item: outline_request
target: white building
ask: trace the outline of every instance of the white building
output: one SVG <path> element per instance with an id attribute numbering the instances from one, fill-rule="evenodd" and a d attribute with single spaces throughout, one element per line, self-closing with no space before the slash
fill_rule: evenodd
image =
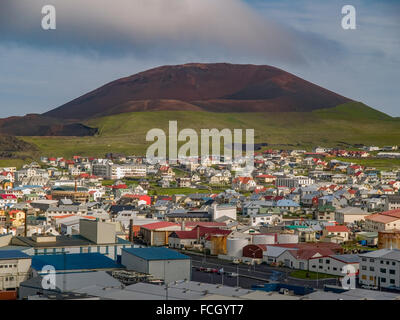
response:
<path id="1" fill-rule="evenodd" d="M 121 264 L 125 266 L 129 270 L 152 275 L 156 279 L 161 279 L 168 283 L 180 280 L 191 280 L 191 261 L 190 257 L 170 249 L 159 247 L 150 247 L 148 248 L 131 248 L 122 250 Z"/>
<path id="2" fill-rule="evenodd" d="M 382 249 L 380 250 L 372 251 L 364 254 L 360 254 L 361 261 L 360 262 L 360 269 L 359 278 L 360 284 L 370 286 L 387 288 L 389 287 L 400 288 L 400 249 Z"/>
<path id="3" fill-rule="evenodd" d="M 30 277 L 31 257 L 28 255 L 18 250 L 0 250 L 0 291 L 14 291 L 19 287 L 20 283 L 26 280 Z"/>
<path id="4" fill-rule="evenodd" d="M 145 177 L 147 174 L 147 169 L 145 165 L 131 164 L 115 164 L 108 160 L 99 160 L 98 163 L 94 163 L 92 171 L 94 175 L 108 179 L 114 180 L 121 179 L 125 177 Z"/>
<path id="5" fill-rule="evenodd" d="M 293 188 L 308 186 L 314 184 L 314 180 L 308 177 L 302 176 L 295 176 L 291 177 L 277 177 L 275 185 L 284 187 Z"/>
<path id="6" fill-rule="evenodd" d="M 235 220 L 237 219 L 237 209 L 235 206 L 227 205 L 217 205 L 215 202 L 210 209 L 209 212 L 210 213 L 211 213 L 213 221 L 224 216 L 228 217 Z"/>

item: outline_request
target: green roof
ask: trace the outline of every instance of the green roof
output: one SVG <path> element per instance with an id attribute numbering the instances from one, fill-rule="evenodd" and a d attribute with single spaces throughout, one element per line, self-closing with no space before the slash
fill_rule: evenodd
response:
<path id="1" fill-rule="evenodd" d="M 322 205 L 324 206 L 319 206 L 318 209 L 319 212 L 322 212 L 331 211 L 331 212 L 336 210 L 335 207 L 334 207 L 331 205 Z"/>

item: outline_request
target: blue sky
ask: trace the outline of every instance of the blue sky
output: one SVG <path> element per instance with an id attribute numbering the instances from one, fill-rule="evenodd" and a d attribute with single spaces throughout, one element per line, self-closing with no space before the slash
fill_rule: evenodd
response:
<path id="1" fill-rule="evenodd" d="M 2 0 L 0 7 L 0 117 L 46 112 L 110 81 L 161 65 L 194 62 L 221 62 L 266 64 L 276 66 L 350 98 L 360 101 L 393 116 L 400 116 L 399 98 L 400 68 L 400 1 L 380 0 L 319 1 L 305 0 L 142 0 L 53 0 L 57 13 L 57 30 L 45 31 L 41 29 L 41 8 L 50 2 L 44 0 Z M 355 6 L 357 13 L 357 30 L 343 30 L 341 26 L 341 7 L 347 4 Z"/>

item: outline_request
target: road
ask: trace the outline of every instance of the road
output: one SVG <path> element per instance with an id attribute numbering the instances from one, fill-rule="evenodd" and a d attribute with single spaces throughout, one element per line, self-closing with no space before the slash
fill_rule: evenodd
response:
<path id="1" fill-rule="evenodd" d="M 337 279 L 304 280 L 302 279 L 294 279 L 287 276 L 294 270 L 287 268 L 272 267 L 264 264 L 252 266 L 248 266 L 243 264 L 235 265 L 228 261 L 218 259 L 214 257 L 206 257 L 192 254 L 185 252 L 185 254 L 190 256 L 192 260 L 192 264 L 193 268 L 192 273 L 192 280 L 195 281 L 218 284 L 222 284 L 230 286 L 237 286 L 237 277 L 222 276 L 214 273 L 208 273 L 201 271 L 197 271 L 196 268 L 200 267 L 220 269 L 223 268 L 224 271 L 238 273 L 239 275 L 239 286 L 243 288 L 251 288 L 252 285 L 257 284 L 263 284 L 267 282 L 274 281 L 295 285 L 312 287 L 314 288 L 323 289 L 325 284 L 337 285 Z"/>

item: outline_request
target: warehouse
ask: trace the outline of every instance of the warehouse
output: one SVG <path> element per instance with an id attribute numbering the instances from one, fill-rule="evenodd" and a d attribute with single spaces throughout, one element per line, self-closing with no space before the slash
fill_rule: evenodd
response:
<path id="1" fill-rule="evenodd" d="M 121 264 L 127 268 L 126 269 L 147 274 L 151 274 L 154 278 L 162 279 L 167 283 L 180 280 L 191 280 L 191 258 L 173 250 L 165 248 L 151 247 L 149 248 L 127 248 L 122 250 Z"/>
<path id="2" fill-rule="evenodd" d="M 148 224 L 140 226 L 140 235 L 142 236 L 143 240 L 147 245 L 152 246 L 163 246 L 168 245 L 168 239 L 170 234 L 174 231 L 181 230 L 181 226 L 171 222 L 162 221 Z"/>

